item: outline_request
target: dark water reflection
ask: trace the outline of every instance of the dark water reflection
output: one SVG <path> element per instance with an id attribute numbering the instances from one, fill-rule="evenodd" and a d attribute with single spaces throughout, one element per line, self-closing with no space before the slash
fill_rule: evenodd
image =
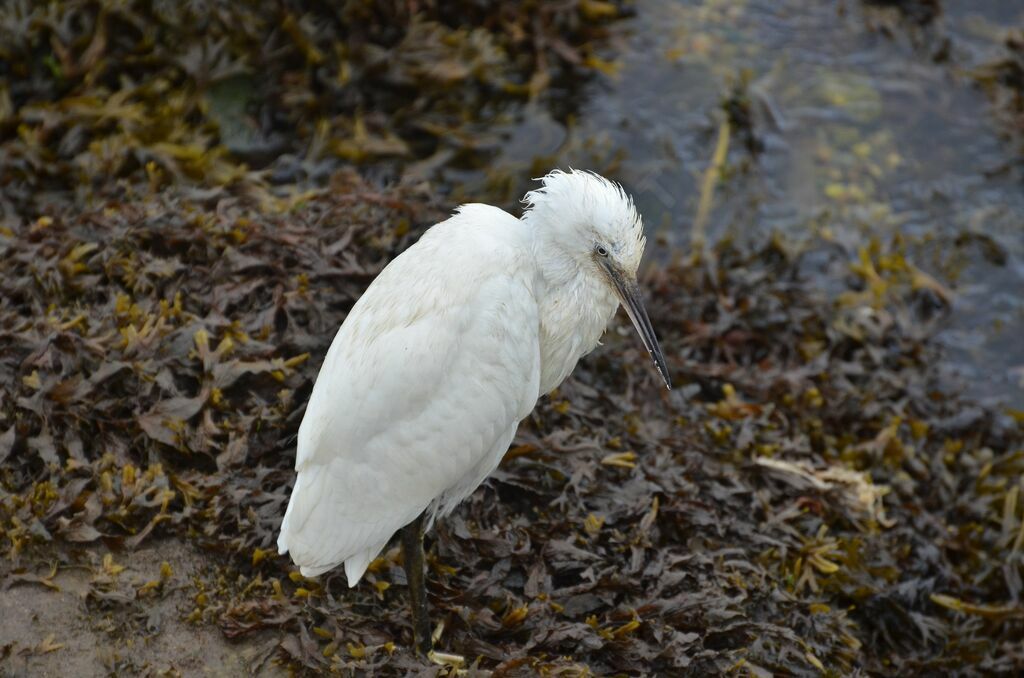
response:
<path id="1" fill-rule="evenodd" d="M 678 248 L 688 247 L 702 176 L 714 148 L 724 96 L 745 80 L 762 152 L 753 157 L 734 133 L 730 146 L 727 173 L 717 189 L 706 229 L 710 239 L 776 230 L 796 239 L 829 237 L 853 252 L 876 237 L 885 248 L 897 232 L 903 234 L 913 263 L 955 291 L 954 310 L 941 338 L 948 345 L 953 375 L 978 397 L 997 397 L 1016 407 L 1024 406 L 1024 181 L 1020 173 L 1020 149 L 1004 138 L 990 103 L 971 77 L 972 69 L 1000 57 L 1006 26 L 1024 26 L 1024 4 L 1013 2 L 946 2 L 944 15 L 924 29 L 889 12 L 865 10 L 860 3 L 824 3 L 805 0 L 689 1 L 639 0 L 637 17 L 616 28 L 616 72 L 589 84 L 576 114 L 558 122 L 539 105 L 506 132 L 508 139 L 485 175 L 451 175 L 470 199 L 499 192 L 506 198 L 521 194 L 528 184 L 509 177 L 534 175 L 551 165 L 593 167 L 619 179 L 635 194 L 649 227 Z"/>

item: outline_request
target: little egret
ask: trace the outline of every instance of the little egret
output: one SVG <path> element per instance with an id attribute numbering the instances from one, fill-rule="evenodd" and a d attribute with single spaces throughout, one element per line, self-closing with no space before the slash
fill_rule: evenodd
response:
<path id="1" fill-rule="evenodd" d="M 296 479 L 277 542 L 280 553 L 289 553 L 303 576 L 317 576 L 343 563 L 349 587 L 356 585 L 369 565 L 399 529 L 413 612 L 413 637 L 417 652 L 430 653 L 431 641 L 423 566 L 423 532 L 438 518 L 448 514 L 493 472 L 511 443 L 519 423 L 533 409 L 540 396 L 553 390 L 570 374 L 579 359 L 595 347 L 621 302 L 667 387 L 671 388 L 665 361 L 643 304 L 636 276 L 645 245 L 641 219 L 621 187 L 591 172 L 555 170 L 542 179 L 542 187 L 525 195 L 526 210 L 521 219 L 485 204 L 464 204 L 448 219 L 434 226 L 379 274 L 349 313 L 331 344 L 310 396 L 297 438 Z"/>

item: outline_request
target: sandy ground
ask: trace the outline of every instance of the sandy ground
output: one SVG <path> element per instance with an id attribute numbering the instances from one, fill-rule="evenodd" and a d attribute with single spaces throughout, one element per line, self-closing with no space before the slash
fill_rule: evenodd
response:
<path id="1" fill-rule="evenodd" d="M 193 608 L 196 591 L 191 581 L 208 564 L 200 552 L 178 542 L 164 541 L 138 551 L 113 554 L 115 564 L 126 569 L 115 574 L 104 570 L 103 557 L 110 552 L 102 546 L 84 552 L 82 567 L 62 569 L 50 580 L 59 590 L 34 582 L 16 582 L 0 592 L 0 676 L 84 676 L 128 675 L 197 676 L 284 675 L 283 669 L 270 661 L 277 641 L 272 633 L 230 643 L 214 625 L 189 623 L 186 618 Z M 173 572 L 160 589 L 144 595 L 143 603 L 137 602 L 138 590 L 148 582 L 158 581 L 163 562 L 169 563 Z M 50 573 L 41 568 L 33 573 L 45 577 Z M 100 590 L 111 599 L 101 600 L 95 591 Z M 9 578 L 0 587 L 10 584 Z"/>

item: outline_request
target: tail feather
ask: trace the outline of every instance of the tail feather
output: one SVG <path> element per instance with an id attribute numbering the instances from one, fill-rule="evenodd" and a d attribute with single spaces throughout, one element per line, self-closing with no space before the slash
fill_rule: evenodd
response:
<path id="1" fill-rule="evenodd" d="M 386 544 L 381 544 L 365 550 L 345 560 L 344 566 L 347 579 L 350 588 L 355 587 L 361 579 L 369 565 L 383 549 Z"/>
<path id="2" fill-rule="evenodd" d="M 279 554 L 289 554 L 303 576 L 311 577 L 327 572 L 343 563 L 350 588 L 358 583 L 371 563 L 385 547 L 394 532 L 410 522 L 424 510 L 425 506 L 407 503 L 403 506 L 379 498 L 351 508 L 337 496 L 344 486 L 328 467 L 311 465 L 299 471 L 281 527 L 277 542 Z"/>
<path id="3" fill-rule="evenodd" d="M 289 552 L 289 542 L 297 530 L 295 525 L 297 506 L 300 500 L 298 499 L 306 495 L 303 489 L 303 473 L 298 473 L 280 529 L 277 544 L 279 554 L 283 555 Z"/>
<path id="4" fill-rule="evenodd" d="M 344 543 L 338 543 L 339 533 L 328 529 L 321 505 L 324 495 L 327 474 L 307 471 L 298 473 L 278 536 L 277 544 L 279 554 L 290 553 L 293 561 L 302 568 L 303 575 L 318 569 L 317 574 L 327 571 L 341 562 L 341 558 L 332 558 L 335 552 L 344 548 Z"/>
<path id="5" fill-rule="evenodd" d="M 387 540 L 367 548 L 367 526 L 345 525 L 344 521 L 324 510 L 324 493 L 329 487 L 330 474 L 306 469 L 298 474 L 280 530 L 277 545 L 279 554 L 290 553 L 294 563 L 299 566 L 301 575 L 308 577 L 320 575 L 344 563 L 346 575 L 350 587 L 354 587 L 361 579 L 369 565 L 387 544 Z"/>

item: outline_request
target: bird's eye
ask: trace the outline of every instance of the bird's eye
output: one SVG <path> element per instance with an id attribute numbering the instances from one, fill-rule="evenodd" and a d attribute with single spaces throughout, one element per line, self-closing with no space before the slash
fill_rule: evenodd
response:
<path id="1" fill-rule="evenodd" d="M 602 257 L 607 257 L 609 254 L 608 250 L 604 246 L 598 245 L 596 249 L 597 254 Z"/>

